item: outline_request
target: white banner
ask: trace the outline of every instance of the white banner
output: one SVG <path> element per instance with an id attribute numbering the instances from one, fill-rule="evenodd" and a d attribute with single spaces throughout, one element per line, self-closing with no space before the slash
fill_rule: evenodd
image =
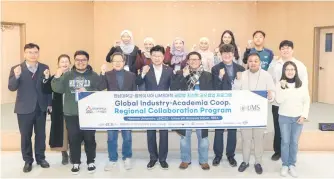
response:
<path id="1" fill-rule="evenodd" d="M 243 128 L 266 127 L 267 123 L 268 103 L 266 91 L 116 91 L 102 91 L 100 92 L 83 92 L 79 93 L 79 116 L 81 129 L 88 130 L 137 129 L 172 129 L 201 128 L 205 129 L 212 128 Z"/>

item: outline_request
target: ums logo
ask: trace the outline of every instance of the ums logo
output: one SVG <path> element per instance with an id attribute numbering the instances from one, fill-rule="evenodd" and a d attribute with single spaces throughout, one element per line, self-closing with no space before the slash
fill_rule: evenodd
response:
<path id="1" fill-rule="evenodd" d="M 260 105 L 243 105 L 240 107 L 240 111 L 243 112 L 253 112 L 260 111 L 261 107 L 260 109 Z"/>
<path id="2" fill-rule="evenodd" d="M 106 108 L 102 107 L 95 107 L 87 106 L 86 110 L 86 114 L 99 113 L 106 113 L 107 109 L 106 111 Z"/>

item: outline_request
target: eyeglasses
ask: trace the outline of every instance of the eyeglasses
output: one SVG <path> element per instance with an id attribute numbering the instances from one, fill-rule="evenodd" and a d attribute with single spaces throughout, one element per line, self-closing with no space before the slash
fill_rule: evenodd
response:
<path id="1" fill-rule="evenodd" d="M 75 62 L 84 63 L 82 62 L 87 62 L 89 60 L 85 59 L 75 59 Z"/>
<path id="2" fill-rule="evenodd" d="M 152 55 L 152 57 L 157 58 L 163 58 L 163 56 L 157 55 Z"/>
<path id="3" fill-rule="evenodd" d="M 189 61 L 196 61 L 201 59 L 189 59 Z"/>
<path id="4" fill-rule="evenodd" d="M 112 61 L 112 63 L 123 63 L 125 61 Z"/>
<path id="5" fill-rule="evenodd" d="M 291 72 L 295 71 L 295 69 L 285 69 L 285 71 Z"/>

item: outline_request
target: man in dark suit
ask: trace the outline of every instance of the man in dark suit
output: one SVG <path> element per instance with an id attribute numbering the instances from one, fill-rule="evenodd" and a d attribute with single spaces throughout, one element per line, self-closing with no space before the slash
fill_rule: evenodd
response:
<path id="1" fill-rule="evenodd" d="M 14 112 L 17 114 L 19 128 L 21 136 L 21 151 L 25 164 L 23 170 L 25 172 L 30 172 L 32 169 L 32 164 L 34 161 L 32 151 L 32 144 L 31 140 L 33 129 L 35 133 L 35 157 L 37 164 L 44 168 L 49 168 L 49 164 L 45 159 L 45 140 L 46 136 L 45 132 L 46 118 L 46 113 L 48 106 L 51 106 L 50 95 L 44 94 L 42 91 L 42 83 L 44 71 L 50 68 L 46 65 L 38 62 L 39 52 L 39 46 L 33 43 L 25 44 L 24 53 L 25 62 L 22 63 L 11 68 L 9 79 L 8 87 L 10 91 L 17 91 L 17 94 Z"/>
<path id="2" fill-rule="evenodd" d="M 233 62 L 234 54 L 235 50 L 233 46 L 229 44 L 225 44 L 220 47 L 220 51 L 222 58 L 222 62 L 216 65 L 212 68 L 213 86 L 214 90 L 232 90 L 232 85 L 234 80 L 237 76 L 237 74 L 246 70 L 242 66 L 237 64 Z M 218 166 L 222 158 L 224 147 L 224 129 L 215 129 L 215 135 L 213 148 L 214 148 L 215 157 L 213 161 L 213 166 Z M 236 146 L 236 129 L 228 129 L 227 145 L 226 149 L 226 153 L 229 163 L 232 167 L 236 167 L 238 162 L 234 159 Z"/>
<path id="3" fill-rule="evenodd" d="M 163 63 L 165 52 L 164 47 L 158 45 L 153 47 L 150 51 L 152 63 L 151 65 L 144 66 L 142 72 L 138 76 L 136 81 L 137 85 L 142 85 L 145 81 L 145 87 L 146 91 L 169 91 L 172 77 L 173 73 L 173 69 L 167 66 L 163 65 Z M 150 161 L 147 166 L 148 170 L 154 168 L 157 161 L 159 159 L 160 166 L 164 169 L 168 169 L 168 164 L 166 160 L 168 152 L 168 130 L 159 130 L 160 135 L 159 148 L 159 152 L 158 154 L 156 139 L 156 130 L 147 130 L 148 149 L 150 154 Z"/>
<path id="4" fill-rule="evenodd" d="M 136 76 L 134 73 L 124 70 L 125 63 L 127 58 L 120 52 L 116 52 L 111 55 L 110 61 L 113 65 L 113 70 L 108 72 L 105 64 L 101 68 L 101 77 L 103 78 L 102 83 L 102 89 L 106 89 L 109 91 L 137 91 L 137 86 L 135 82 L 136 80 Z M 118 154 L 118 130 L 108 130 L 108 148 L 109 160 L 104 169 L 107 171 L 111 170 L 117 166 Z M 124 162 L 124 167 L 128 170 L 132 168 L 131 164 L 132 152 L 132 137 L 131 130 L 123 130 L 121 131 L 123 139 L 122 152 L 123 157 L 122 158 Z"/>

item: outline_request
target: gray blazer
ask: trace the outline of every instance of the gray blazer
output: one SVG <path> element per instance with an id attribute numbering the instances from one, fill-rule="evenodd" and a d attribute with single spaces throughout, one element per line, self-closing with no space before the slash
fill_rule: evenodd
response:
<path id="1" fill-rule="evenodd" d="M 45 69 L 50 69 L 47 65 L 40 63 L 38 64 L 38 68 L 33 77 L 36 78 L 36 86 L 32 78 L 31 72 L 29 70 L 25 62 L 22 63 L 11 68 L 9 76 L 8 89 L 11 91 L 17 91 L 17 93 L 15 105 L 14 112 L 18 114 L 28 114 L 34 112 L 36 107 L 37 101 L 41 111 L 45 112 L 50 102 L 51 107 L 51 95 L 44 94 L 42 90 L 42 82 L 44 74 Z M 20 65 L 21 67 L 21 74 L 17 80 L 14 73 L 14 69 Z"/>

